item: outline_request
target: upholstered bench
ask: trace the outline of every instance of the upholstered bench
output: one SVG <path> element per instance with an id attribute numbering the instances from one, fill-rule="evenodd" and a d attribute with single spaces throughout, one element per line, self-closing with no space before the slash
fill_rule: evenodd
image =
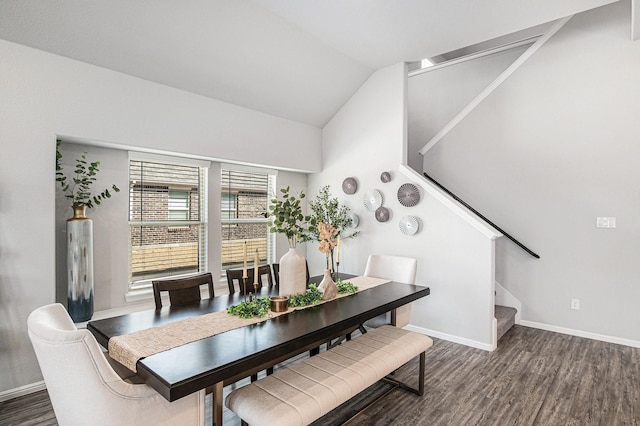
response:
<path id="1" fill-rule="evenodd" d="M 299 361 L 277 371 L 271 375 L 231 392 L 226 399 L 226 406 L 240 417 L 244 423 L 254 426 L 265 425 L 307 425 L 337 407 L 376 382 L 382 379 L 420 354 L 420 369 L 418 390 L 399 383 L 395 383 L 422 396 L 424 389 L 425 352 L 433 343 L 429 337 L 392 326 L 383 326 L 318 355 Z"/>

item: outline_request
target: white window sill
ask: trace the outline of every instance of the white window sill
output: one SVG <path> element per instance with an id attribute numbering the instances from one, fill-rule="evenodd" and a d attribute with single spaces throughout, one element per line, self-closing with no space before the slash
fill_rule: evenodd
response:
<path id="1" fill-rule="evenodd" d="M 125 299 L 127 303 L 142 301 L 146 300 L 153 301 L 154 296 L 153 295 L 153 289 L 150 287 L 145 287 L 147 288 L 132 289 L 125 293 Z M 155 304 L 152 306 L 155 307 Z"/>

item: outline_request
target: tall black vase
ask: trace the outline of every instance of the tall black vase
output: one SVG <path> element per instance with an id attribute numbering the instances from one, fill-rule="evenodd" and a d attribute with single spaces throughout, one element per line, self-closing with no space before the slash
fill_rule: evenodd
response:
<path id="1" fill-rule="evenodd" d="M 75 215 L 67 221 L 67 266 L 68 286 L 67 309 L 73 321 L 77 323 L 90 320 L 94 312 L 93 294 L 94 290 L 93 259 L 93 221 L 86 217 L 86 206 L 72 206 Z"/>

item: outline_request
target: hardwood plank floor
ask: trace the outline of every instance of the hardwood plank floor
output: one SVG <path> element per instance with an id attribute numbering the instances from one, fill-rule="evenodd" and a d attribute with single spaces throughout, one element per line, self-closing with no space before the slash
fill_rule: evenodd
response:
<path id="1" fill-rule="evenodd" d="M 605 425 L 640 425 L 640 349 L 633 348 L 519 326 L 515 326 L 501 339 L 498 349 L 491 353 L 436 339 L 426 358 L 426 393 L 421 397 L 396 389 L 352 419 L 348 425 Z M 44 391 L 0 403 L 0 425 L 56 425 L 55 418 L 47 395 Z M 347 403 L 315 422 L 317 426 L 343 424 L 363 407 L 390 389 L 391 385 L 379 382 Z M 416 359 L 396 372 L 396 378 L 412 384 L 416 383 L 418 364 Z M 239 419 L 225 408 L 224 419 L 225 425 L 236 426 L 240 424 Z M 207 412 L 210 419 L 210 402 Z"/>

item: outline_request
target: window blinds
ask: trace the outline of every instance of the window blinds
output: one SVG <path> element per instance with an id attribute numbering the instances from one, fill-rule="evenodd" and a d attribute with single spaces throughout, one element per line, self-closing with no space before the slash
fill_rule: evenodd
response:
<path id="1" fill-rule="evenodd" d="M 207 167 L 196 165 L 186 165 L 183 158 L 179 163 L 172 163 L 170 159 L 165 161 L 130 158 L 129 167 L 129 181 L 130 273 L 131 286 L 149 285 L 149 280 L 164 277 L 206 271 L 207 267 Z"/>
<path id="2" fill-rule="evenodd" d="M 222 246 L 222 270 L 233 269 L 242 267 L 244 245 L 246 241 L 249 261 L 252 268 L 255 251 L 258 250 L 260 264 L 268 264 L 273 262 L 274 252 L 274 238 L 268 231 L 266 215 L 269 201 L 272 196 L 275 183 L 275 176 L 266 172 L 246 168 L 240 169 L 221 168 L 221 224 Z"/>

